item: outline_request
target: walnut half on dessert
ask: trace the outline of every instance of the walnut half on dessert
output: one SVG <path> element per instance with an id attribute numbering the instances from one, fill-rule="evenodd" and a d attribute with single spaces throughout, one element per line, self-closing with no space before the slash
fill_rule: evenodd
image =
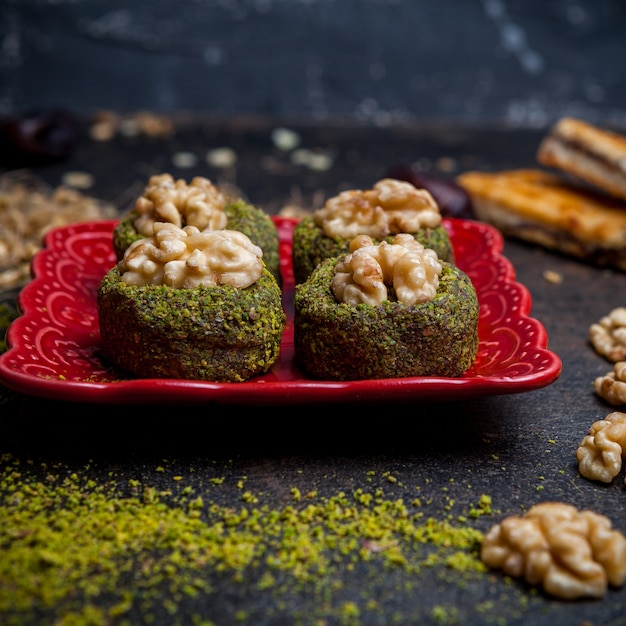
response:
<path id="1" fill-rule="evenodd" d="M 179 228 L 173 224 L 156 222 L 153 227 L 153 236 L 138 240 L 131 244 L 120 261 L 102 279 L 97 294 L 97 305 L 103 354 L 120 368 L 140 377 L 201 379 L 218 382 L 240 382 L 268 371 L 278 358 L 282 334 L 286 321 L 279 285 L 262 261 L 262 250 L 241 232 L 228 230 L 202 232 L 194 226 Z"/>
<path id="2" fill-rule="evenodd" d="M 294 276 L 297 283 L 304 281 L 322 260 L 347 253 L 351 241 L 355 236 L 363 234 L 372 238 L 375 242 L 388 241 L 398 233 L 408 233 L 426 247 L 434 249 L 442 260 L 453 262 L 453 250 L 449 236 L 441 222 L 439 207 L 430 193 L 425 189 L 419 189 L 408 182 L 388 178 L 378 181 L 370 190 L 347 190 L 327 200 L 324 207 L 301 219 L 293 230 L 292 257 Z"/>
<path id="3" fill-rule="evenodd" d="M 143 193 L 136 201 L 134 206 L 122 219 L 113 232 L 113 248 L 119 261 L 130 244 L 138 239 L 151 236 L 154 222 L 168 222 L 178 227 L 193 226 L 202 231 L 226 229 L 242 232 L 256 245 L 262 249 L 264 262 L 280 284 L 279 239 L 277 230 L 270 216 L 261 209 L 240 199 L 227 196 L 220 188 L 204 177 L 195 177 L 188 183 L 181 179 L 176 180 L 169 174 L 151 176 Z"/>
<path id="4" fill-rule="evenodd" d="M 324 260 L 304 282 L 296 285 L 294 301 L 294 346 L 298 364 L 314 377 L 333 380 L 375 379 L 420 376 L 458 377 L 471 367 L 477 354 L 479 307 L 476 291 L 469 277 L 455 265 L 439 259 L 435 251 L 425 247 L 408 234 L 397 234 L 390 242 L 375 243 L 370 237 L 363 235 L 353 238 L 347 255 Z"/>

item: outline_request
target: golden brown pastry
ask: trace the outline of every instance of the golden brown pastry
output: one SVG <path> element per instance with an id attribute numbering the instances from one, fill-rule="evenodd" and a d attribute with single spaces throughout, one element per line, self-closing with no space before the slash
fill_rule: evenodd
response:
<path id="1" fill-rule="evenodd" d="M 541 143 L 537 153 L 537 159 L 540 164 L 558 169 L 573 175 L 621 199 L 626 199 L 626 137 L 597 127 L 582 120 L 566 117 L 557 122 Z"/>
<path id="2" fill-rule="evenodd" d="M 562 177 L 537 169 L 520 169 L 492 173 L 472 171 L 460 175 L 457 179 L 470 195 L 476 216 L 479 220 L 492 224 L 504 234 L 542 245 L 602 266 L 612 266 L 626 271 L 626 203 L 602 193 L 595 193 L 587 188 L 565 181 Z"/>

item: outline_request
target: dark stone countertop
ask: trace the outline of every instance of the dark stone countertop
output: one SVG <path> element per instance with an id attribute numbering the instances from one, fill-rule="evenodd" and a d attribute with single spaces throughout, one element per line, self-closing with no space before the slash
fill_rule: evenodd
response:
<path id="1" fill-rule="evenodd" d="M 587 339 L 589 325 L 625 302 L 626 274 L 594 266 L 507 238 L 504 251 L 532 296 L 532 315 L 546 327 L 550 349 L 562 358 L 563 372 L 553 384 L 531 392 L 443 402 L 412 401 L 381 406 L 245 407 L 224 406 L 154 407 L 147 397 L 145 406 L 99 406 L 28 397 L 3 389 L 0 406 L 0 452 L 4 476 L 18 460 L 21 476 L 0 482 L 0 511 L 11 520 L 5 528 L 29 527 L 28 516 L 19 523 L 9 513 L 15 492 L 34 479 L 77 474 L 81 484 L 116 485 L 126 495 L 132 480 L 170 493 L 162 497 L 174 507 L 185 486 L 202 499 L 206 508 L 234 511 L 257 506 L 288 518 L 292 510 L 306 505 L 293 494 L 309 494 L 314 505 L 341 495 L 375 491 L 387 503 L 400 500 L 414 513 L 484 532 L 505 516 L 521 514 L 535 503 L 549 500 L 568 503 L 607 515 L 619 531 L 626 532 L 626 497 L 622 474 L 607 486 L 580 477 L 574 451 L 592 423 L 614 410 L 593 393 L 592 380 L 613 367 L 593 350 Z M 395 163 L 414 162 L 450 177 L 469 169 L 493 170 L 536 166 L 535 151 L 543 132 L 497 128 L 403 127 L 377 128 L 347 124 L 319 126 L 291 121 L 180 119 L 175 134 L 169 138 L 122 137 L 101 144 L 85 137 L 69 161 L 37 168 L 36 175 L 57 186 L 66 171 L 90 172 L 95 179 L 90 194 L 115 202 L 123 211 L 150 174 L 168 171 L 178 178 L 205 175 L 219 183 L 231 182 L 270 213 L 277 213 L 291 198 L 309 206 L 341 189 L 372 186 Z M 384 552 L 371 551 L 372 561 L 352 560 L 354 552 L 328 549 L 333 566 L 309 580 L 295 582 L 297 566 L 274 572 L 274 583 L 263 587 L 263 574 L 272 569 L 264 559 L 238 576 L 230 568 L 192 566 L 195 574 L 211 585 L 194 595 L 181 591 L 174 564 L 152 595 L 142 586 L 149 566 L 138 555 L 119 556 L 118 566 L 125 574 L 110 576 L 114 586 L 89 598 L 93 605 L 107 608 L 119 602 L 120 588 L 134 589 L 127 616 L 136 624 L 149 614 L 155 623 L 256 624 L 527 624 L 540 625 L 625 624 L 626 587 L 611 591 L 601 600 L 561 601 L 495 572 L 471 575 L 440 563 L 414 571 L 400 565 L 385 565 Z M 299 132 L 302 148 L 327 152 L 333 157 L 332 168 L 321 172 L 293 162 L 271 142 L 271 130 L 280 125 Z M 19 615 L 13 623 L 52 623 L 51 615 L 85 609 L 87 601 L 81 594 L 76 605 L 67 599 Z M 229 170 L 215 170 L 204 161 L 207 151 L 226 146 L 236 151 L 237 164 Z M 173 154 L 188 150 L 197 156 L 197 166 L 178 170 L 172 163 Z M 483 494 L 492 497 L 491 515 L 468 516 Z M 299 526 L 302 533 L 331 531 L 322 518 Z M 547 269 L 563 276 L 557 285 L 543 276 Z M 10 550 L 11 542 L 0 530 L 0 551 Z M 9 583 L 0 566 L 0 600 Z M 62 511 L 72 505 L 56 500 L 48 505 Z M 364 529 L 355 533 L 356 541 L 364 541 Z M 12 613 L 0 602 L 0 615 Z M 407 541 L 400 531 L 395 541 Z"/>

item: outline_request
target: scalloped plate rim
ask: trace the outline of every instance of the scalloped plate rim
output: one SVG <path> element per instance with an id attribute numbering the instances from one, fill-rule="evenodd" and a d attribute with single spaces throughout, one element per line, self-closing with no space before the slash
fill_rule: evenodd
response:
<path id="1" fill-rule="evenodd" d="M 528 289 L 517 281 L 513 266 L 503 254 L 503 238 L 499 231 L 486 223 L 447 217 L 444 222 L 454 242 L 468 232 L 490 236 L 492 247 L 485 247 L 483 260 L 498 263 L 503 274 L 502 283 L 517 292 L 519 301 L 514 318 L 531 324 L 535 333 L 536 353 L 548 361 L 548 366 L 524 375 L 464 375 L 458 378 L 427 377 L 376 379 L 349 381 L 331 381 L 303 378 L 269 381 L 260 377 L 239 383 L 224 383 L 179 379 L 71 380 L 31 375 L 15 366 L 14 357 L 22 348 L 19 331 L 21 324 L 37 321 L 37 312 L 30 305 L 30 294 L 49 278 L 42 269 L 44 258 L 71 234 L 111 231 L 118 220 L 76 223 L 50 230 L 44 240 L 44 246 L 32 261 L 33 277 L 18 295 L 21 314 L 10 326 L 7 335 L 8 350 L 0 356 L 0 381 L 15 391 L 46 398 L 77 402 L 97 402 L 113 404 L 190 403 L 255 404 L 259 402 L 279 405 L 396 400 L 451 401 L 483 396 L 528 392 L 551 384 L 560 376 L 562 365 L 560 358 L 547 348 L 548 338 L 544 325 L 530 315 L 532 300 Z M 290 259 L 291 242 L 285 240 L 298 219 L 272 216 L 281 236 L 281 268 L 285 276 L 284 289 L 293 288 Z M 462 259 L 456 259 L 461 267 Z"/>

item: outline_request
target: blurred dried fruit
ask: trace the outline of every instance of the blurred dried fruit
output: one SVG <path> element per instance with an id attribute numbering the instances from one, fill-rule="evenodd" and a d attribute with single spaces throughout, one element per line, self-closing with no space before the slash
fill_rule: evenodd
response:
<path id="1" fill-rule="evenodd" d="M 69 112 L 63 109 L 48 109 L 31 111 L 20 115 L 12 115 L 5 118 L 0 122 L 0 159 L 3 165 L 12 168 L 33 166 L 68 158 L 75 150 L 79 142 L 80 129 L 77 119 Z"/>
<path id="2" fill-rule="evenodd" d="M 418 188 L 424 188 L 428 190 L 437 202 L 443 217 L 449 217 L 469 219 L 475 219 L 470 197 L 464 189 L 454 181 L 434 173 L 430 172 L 419 171 L 407 164 L 398 164 L 389 169 L 386 176 L 392 178 L 409 182 Z"/>

